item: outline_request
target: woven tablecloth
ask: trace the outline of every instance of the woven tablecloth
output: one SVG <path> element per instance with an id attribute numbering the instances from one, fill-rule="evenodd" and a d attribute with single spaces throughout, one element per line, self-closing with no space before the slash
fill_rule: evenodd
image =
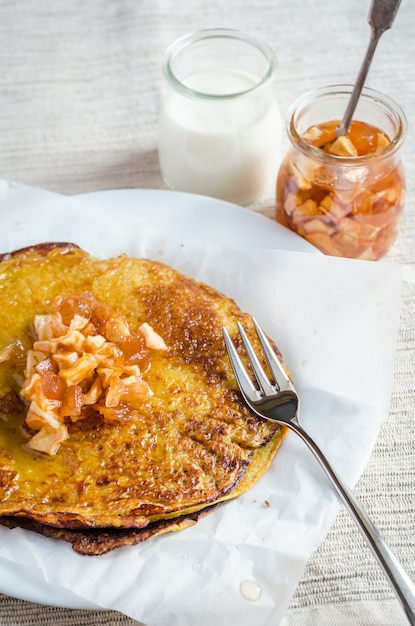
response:
<path id="1" fill-rule="evenodd" d="M 202 28 L 231 27 L 263 39 L 273 47 L 278 57 L 276 89 L 283 117 L 292 101 L 309 89 L 330 84 L 354 82 L 370 36 L 367 15 L 370 0 L 197 0 L 59 0 L 0 0 L 0 177 L 67 194 L 119 188 L 164 188 L 157 161 L 157 122 L 162 83 L 160 67 L 164 50 L 177 37 Z M 415 283 L 405 282 L 391 408 L 366 469 L 355 492 L 410 574 L 415 578 Z M 345 510 L 341 511 L 326 540 L 311 558 L 282 624 L 286 626 L 351 624 L 393 626 L 406 623 L 396 598 Z M 409 131 L 403 154 L 407 177 L 407 201 L 400 235 L 387 260 L 415 268 L 415 128 L 415 8 L 412 0 L 403 0 L 394 27 L 382 37 L 366 84 L 398 100 L 408 116 Z M 74 610 L 44 606 L 0 595 L 0 623 L 10 625 L 62 626 L 138 624 L 129 618 L 114 612 Z M 250 208 L 271 217 L 273 213 L 274 196 L 271 192 Z"/>

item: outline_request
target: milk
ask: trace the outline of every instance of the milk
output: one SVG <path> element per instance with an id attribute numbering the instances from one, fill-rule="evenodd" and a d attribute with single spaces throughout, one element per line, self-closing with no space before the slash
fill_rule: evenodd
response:
<path id="1" fill-rule="evenodd" d="M 240 204 L 248 204 L 257 198 L 267 187 L 274 188 L 280 159 L 281 121 L 278 105 L 268 86 L 257 87 L 258 79 L 244 72 L 217 69 L 195 73 L 181 82 L 194 92 L 194 97 L 169 89 L 163 102 L 160 118 L 159 155 L 160 165 L 165 181 L 172 189 L 212 196 Z M 205 98 L 206 94 L 216 98 Z"/>

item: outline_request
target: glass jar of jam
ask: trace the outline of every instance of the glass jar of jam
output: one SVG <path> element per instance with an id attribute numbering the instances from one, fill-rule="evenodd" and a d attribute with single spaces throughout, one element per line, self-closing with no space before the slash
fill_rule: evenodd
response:
<path id="1" fill-rule="evenodd" d="M 368 88 L 363 89 L 347 135 L 336 138 L 336 132 L 350 97 L 352 86 L 337 85 L 323 88 L 307 93 L 296 101 L 291 108 L 287 124 L 287 133 L 291 144 L 278 173 L 276 191 L 276 220 L 305 238 L 325 254 L 359 259 L 376 260 L 384 256 L 396 239 L 405 196 L 405 178 L 400 156 L 400 150 L 406 136 L 407 124 L 405 116 L 399 105 L 388 97 Z"/>

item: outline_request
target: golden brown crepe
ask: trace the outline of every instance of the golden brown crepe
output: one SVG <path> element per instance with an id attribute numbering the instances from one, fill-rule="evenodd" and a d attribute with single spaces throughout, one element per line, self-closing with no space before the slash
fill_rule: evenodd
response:
<path id="1" fill-rule="evenodd" d="M 120 545 L 137 543 L 149 537 L 194 523 L 204 509 L 207 513 L 214 504 L 245 492 L 266 471 L 285 433 L 283 428 L 254 416 L 246 407 L 237 388 L 223 341 L 222 325 L 226 326 L 238 345 L 236 321 L 242 322 L 255 346 L 257 341 L 250 317 L 242 312 L 233 301 L 205 284 L 200 283 L 161 263 L 124 256 L 100 261 L 72 244 L 41 244 L 0 258 L 0 521 L 7 525 L 18 525 L 73 542 L 74 548 L 85 554 L 100 554 Z M 40 453 L 28 447 L 36 430 L 36 420 L 27 425 L 28 401 L 20 396 L 27 366 L 26 355 L 33 347 L 33 319 L 43 319 L 56 309 L 56 299 L 67 297 L 100 303 L 112 320 L 124 320 L 134 337 L 139 335 L 143 324 L 151 327 L 167 349 L 149 349 L 145 362 L 140 361 L 142 382 L 148 393 L 122 405 L 123 410 L 107 408 L 102 399 L 90 405 L 81 417 L 61 418 L 68 435 L 58 444 L 55 453 Z M 85 399 L 93 377 L 98 378 L 97 368 L 82 383 Z M 121 382 L 130 378 L 125 372 L 120 374 Z"/>

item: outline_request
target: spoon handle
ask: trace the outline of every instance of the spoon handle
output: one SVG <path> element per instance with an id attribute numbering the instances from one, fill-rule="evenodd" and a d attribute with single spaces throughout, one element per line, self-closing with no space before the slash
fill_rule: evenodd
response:
<path id="1" fill-rule="evenodd" d="M 391 27 L 399 7 L 401 0 L 373 0 L 369 10 L 368 21 L 371 27 L 371 36 L 368 48 L 362 64 L 350 99 L 341 123 L 336 132 L 337 137 L 347 134 L 350 123 L 364 84 L 377 46 L 379 40 L 382 34 Z"/>

